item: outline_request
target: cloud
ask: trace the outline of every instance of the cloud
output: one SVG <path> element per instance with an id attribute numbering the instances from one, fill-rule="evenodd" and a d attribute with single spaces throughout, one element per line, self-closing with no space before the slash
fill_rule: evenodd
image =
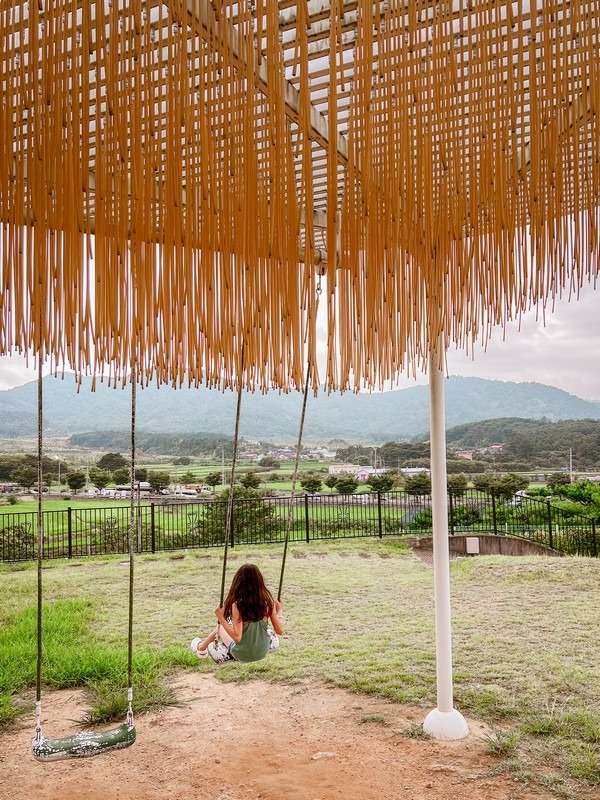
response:
<path id="1" fill-rule="evenodd" d="M 28 364 L 24 357 L 15 354 L 8 356 L 0 357 L 0 390 L 6 390 L 37 379 L 37 369 L 32 358 L 30 358 Z"/>
<path id="2" fill-rule="evenodd" d="M 557 300 L 553 310 L 546 310 L 545 318 L 534 310 L 524 314 L 520 325 L 516 322 L 508 324 L 504 338 L 501 329 L 494 330 L 486 350 L 476 346 L 472 357 L 457 351 L 448 352 L 449 374 L 478 377 L 505 381 L 536 382 L 554 386 L 586 399 L 600 399 L 600 371 L 597 367 L 597 343 L 600 338 L 599 297 L 592 287 L 586 285 L 581 291 L 579 299 Z"/>

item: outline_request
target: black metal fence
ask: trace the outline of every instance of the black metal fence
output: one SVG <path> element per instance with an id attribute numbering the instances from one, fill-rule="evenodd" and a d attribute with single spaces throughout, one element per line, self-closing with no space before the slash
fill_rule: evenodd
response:
<path id="1" fill-rule="evenodd" d="M 449 534 L 486 534 L 516 536 L 571 554 L 598 557 L 595 520 L 560 508 L 547 501 L 517 495 L 506 497 L 494 491 L 483 492 L 470 489 L 449 494 Z M 356 537 L 410 536 L 432 535 L 431 496 L 397 492 L 349 495 L 329 494 L 296 496 L 293 501 L 290 534 L 291 542 Z M 203 499 L 192 502 L 146 502 L 135 505 L 134 524 L 135 549 L 139 553 L 222 546 L 224 542 L 227 501 Z M 42 511 L 43 559 L 70 558 L 128 552 L 131 511 L 129 505 Z M 230 546 L 283 542 L 290 513 L 291 497 L 235 498 Z M 0 561 L 31 560 L 37 558 L 37 512 L 8 512 L 0 514 Z"/>

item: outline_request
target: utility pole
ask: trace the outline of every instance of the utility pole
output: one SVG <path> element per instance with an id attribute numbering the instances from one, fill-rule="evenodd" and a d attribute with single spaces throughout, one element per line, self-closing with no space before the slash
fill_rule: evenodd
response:
<path id="1" fill-rule="evenodd" d="M 569 453 L 569 465 L 570 481 L 572 484 L 573 480 L 573 463 L 572 452 L 572 448 L 570 448 Z"/>
<path id="2" fill-rule="evenodd" d="M 224 488 L 225 484 L 225 471 L 224 450 L 224 446 L 222 446 L 222 461 L 221 480 L 221 484 Z"/>

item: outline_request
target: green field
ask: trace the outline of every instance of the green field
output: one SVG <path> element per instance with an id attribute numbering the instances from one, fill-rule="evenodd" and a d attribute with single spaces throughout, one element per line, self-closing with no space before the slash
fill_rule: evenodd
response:
<path id="1" fill-rule="evenodd" d="M 467 716 L 484 720 L 495 728 L 489 746 L 498 756 L 498 769 L 511 771 L 517 781 L 530 781 L 544 787 L 548 797 L 592 797 L 600 785 L 600 619 L 600 560 L 488 557 L 452 562 L 455 706 Z M 217 673 L 222 680 L 246 680 L 255 677 L 288 682 L 308 678 L 422 707 L 423 715 L 435 705 L 435 668 L 432 570 L 398 542 L 373 539 L 292 545 L 288 559 L 283 596 L 287 625 L 280 652 L 257 664 L 242 665 Z M 127 614 L 127 573 L 121 556 L 94 560 L 49 563 L 43 572 L 46 621 L 44 679 L 47 686 L 90 686 L 90 722 L 121 716 L 124 708 Z M 212 610 L 218 597 L 222 564 L 219 553 L 206 551 L 141 557 L 136 559 L 135 650 L 136 711 L 176 701 L 169 687 L 173 669 L 215 670 L 211 662 L 198 662 L 188 650 L 188 640 L 212 624 Z M 36 569 L 32 565 L 16 568 L 0 567 L 0 713 L 6 726 L 17 713 L 31 713 L 31 688 L 35 678 L 35 627 Z M 229 575 L 246 559 L 259 562 L 271 587 L 276 587 L 281 563 L 281 547 L 260 547 L 230 552 Z"/>

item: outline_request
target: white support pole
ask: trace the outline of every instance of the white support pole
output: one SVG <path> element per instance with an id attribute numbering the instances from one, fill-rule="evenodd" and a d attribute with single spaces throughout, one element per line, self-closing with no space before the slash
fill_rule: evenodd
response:
<path id="1" fill-rule="evenodd" d="M 444 380 L 443 371 L 436 367 L 431 356 L 429 361 L 431 480 L 433 531 L 433 554 L 436 642 L 437 708 L 431 711 L 424 720 L 423 728 L 426 733 L 437 739 L 461 739 L 468 735 L 469 730 L 465 719 L 453 706 L 451 615 L 448 526 L 448 497 L 447 490 Z"/>

